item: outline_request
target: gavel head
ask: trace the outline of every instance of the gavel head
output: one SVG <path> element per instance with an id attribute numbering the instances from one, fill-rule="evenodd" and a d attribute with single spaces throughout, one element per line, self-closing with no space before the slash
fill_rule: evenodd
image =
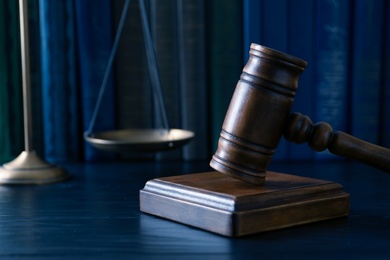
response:
<path id="1" fill-rule="evenodd" d="M 249 53 L 250 57 L 244 68 L 237 85 L 226 115 L 218 143 L 218 148 L 211 161 L 210 166 L 220 172 L 250 183 L 259 184 L 264 183 L 267 167 L 270 162 L 280 140 L 291 110 L 298 84 L 298 79 L 308 62 L 297 58 L 257 44 L 251 44 Z"/>

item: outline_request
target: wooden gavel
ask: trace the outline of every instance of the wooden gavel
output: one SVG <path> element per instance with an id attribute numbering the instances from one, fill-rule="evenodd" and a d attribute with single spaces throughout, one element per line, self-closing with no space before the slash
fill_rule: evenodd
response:
<path id="1" fill-rule="evenodd" d="M 251 44 L 249 60 L 245 66 L 238 82 L 224 121 L 218 144 L 218 148 L 209 165 L 219 172 L 227 174 L 235 178 L 254 184 L 263 184 L 265 180 L 267 167 L 270 162 L 280 140 L 283 134 L 286 140 L 298 143 L 307 142 L 313 150 L 320 151 L 327 149 L 334 154 L 363 162 L 388 172 L 390 172 L 390 150 L 361 140 L 343 132 L 334 132 L 331 126 L 324 122 L 313 124 L 309 118 L 298 113 L 290 114 L 298 84 L 298 79 L 308 62 L 286 54 L 257 44 Z"/>

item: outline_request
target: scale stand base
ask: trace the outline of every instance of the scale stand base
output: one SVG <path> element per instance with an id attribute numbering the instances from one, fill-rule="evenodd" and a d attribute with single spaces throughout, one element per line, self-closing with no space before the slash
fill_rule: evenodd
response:
<path id="1" fill-rule="evenodd" d="M 165 218 L 226 236 L 236 237 L 330 219 L 347 216 L 349 212 L 349 194 L 345 192 L 342 186 L 333 182 L 267 171 L 264 185 L 258 186 L 240 181 L 218 172 L 213 171 L 201 173 L 177 176 L 159 178 L 148 181 L 145 186 L 140 192 L 140 210 L 146 213 Z"/>
<path id="2" fill-rule="evenodd" d="M 3 165 L 0 169 L 0 184 L 45 184 L 62 181 L 70 177 L 69 176 L 64 169 L 55 165 L 50 164 L 40 159 L 34 151 L 29 152 L 23 151 L 17 158 L 10 162 Z"/>

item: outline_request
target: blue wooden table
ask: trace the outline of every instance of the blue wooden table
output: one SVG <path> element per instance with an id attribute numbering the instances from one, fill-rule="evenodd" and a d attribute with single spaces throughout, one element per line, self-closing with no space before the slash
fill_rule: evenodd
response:
<path id="1" fill-rule="evenodd" d="M 231 238 L 225 237 L 149 215 L 139 212 L 138 195 L 147 180 L 164 176 L 209 171 L 208 162 L 182 163 L 175 162 L 159 163 L 145 161 L 143 162 L 121 162 L 86 164 L 69 164 L 64 166 L 72 176 L 71 180 L 61 183 L 38 186 L 0 186 L 0 258 L 23 259 L 130 259 L 149 258 L 185 259 L 183 257 L 223 259 L 243 259 L 247 258 L 264 259 L 274 258 L 281 259 L 287 258 L 328 259 L 336 257 L 354 259 L 390 259 L 390 175 L 362 164 L 345 162 L 299 163 L 272 163 L 270 170 L 334 181 L 340 183 L 351 196 L 350 217 L 332 220 L 239 238 Z"/>

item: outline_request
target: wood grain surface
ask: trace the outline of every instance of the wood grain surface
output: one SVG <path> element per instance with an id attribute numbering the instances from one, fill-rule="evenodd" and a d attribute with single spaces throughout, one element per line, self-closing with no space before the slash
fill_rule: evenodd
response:
<path id="1" fill-rule="evenodd" d="M 309 163 L 274 163 L 269 166 L 270 170 L 340 183 L 351 196 L 350 212 L 349 217 L 330 220 L 239 238 L 229 238 L 142 213 L 139 209 L 139 192 L 148 180 L 168 176 L 202 172 L 211 170 L 207 162 L 185 163 L 153 163 L 147 162 L 122 162 L 87 164 L 71 164 L 63 165 L 73 177 L 69 181 L 55 184 L 38 186 L 0 186 L 0 259 L 160 259 L 259 259 L 260 257 L 268 259 L 300 258 L 321 259 L 338 258 L 361 259 L 385 259 L 390 257 L 390 188 L 390 176 L 368 166 L 357 163 L 339 162 Z"/>

